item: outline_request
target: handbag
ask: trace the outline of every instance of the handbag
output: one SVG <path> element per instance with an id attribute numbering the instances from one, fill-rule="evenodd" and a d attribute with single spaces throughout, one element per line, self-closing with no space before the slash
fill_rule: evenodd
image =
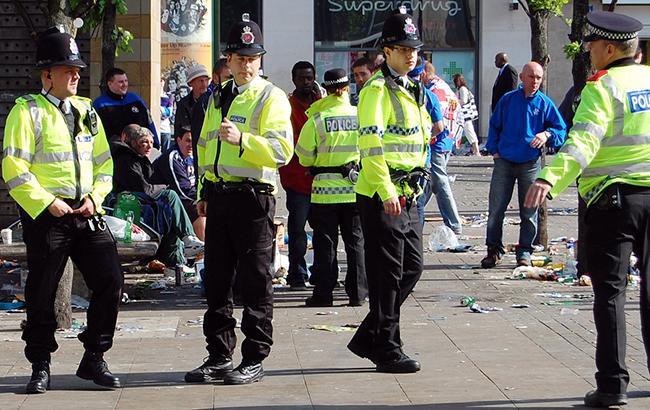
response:
<path id="1" fill-rule="evenodd" d="M 463 117 L 465 121 L 473 121 L 477 119 L 479 115 L 477 107 L 475 101 L 474 95 L 468 89 L 469 95 L 469 99 L 467 103 L 461 106 L 461 110 Z"/>

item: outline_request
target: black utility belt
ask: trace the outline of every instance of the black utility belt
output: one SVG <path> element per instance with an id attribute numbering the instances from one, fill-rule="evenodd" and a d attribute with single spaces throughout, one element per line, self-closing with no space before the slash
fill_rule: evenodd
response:
<path id="1" fill-rule="evenodd" d="M 603 211 L 618 210 L 623 208 L 622 198 L 628 195 L 641 194 L 650 194 L 650 187 L 633 185 L 621 183 L 615 183 L 606 187 L 590 207 Z"/>
<path id="2" fill-rule="evenodd" d="M 359 171 L 359 165 L 353 162 L 351 162 L 346 164 L 338 166 L 318 167 L 311 167 L 309 168 L 311 176 L 316 176 L 320 174 L 331 173 L 340 173 L 343 177 L 347 177 L 353 171 Z"/>
<path id="3" fill-rule="evenodd" d="M 241 193 L 251 193 L 272 195 L 274 189 L 273 185 L 256 181 L 228 182 L 221 181 L 219 182 L 215 182 L 204 179 L 203 184 L 206 193 L 209 194 L 223 195 Z"/>
<path id="4" fill-rule="evenodd" d="M 389 172 L 391 180 L 396 184 L 413 182 L 417 183 L 418 180 L 423 177 L 428 178 L 429 172 L 425 169 L 421 167 L 417 167 L 411 170 L 400 170 L 394 169 L 389 167 Z"/>

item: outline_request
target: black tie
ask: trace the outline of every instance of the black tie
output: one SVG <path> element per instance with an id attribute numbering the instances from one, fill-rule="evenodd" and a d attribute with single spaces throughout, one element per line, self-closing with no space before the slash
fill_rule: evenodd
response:
<path id="1" fill-rule="evenodd" d="M 230 94 L 227 95 L 221 109 L 223 118 L 226 118 L 227 116 L 228 111 L 232 103 L 236 97 L 239 93 L 239 89 L 235 86 Z"/>
<path id="2" fill-rule="evenodd" d="M 59 108 L 63 115 L 66 122 L 66 124 L 71 136 L 75 136 L 75 120 L 74 115 L 71 109 L 67 112 L 66 113 L 64 101 L 60 101 L 59 106 Z"/>

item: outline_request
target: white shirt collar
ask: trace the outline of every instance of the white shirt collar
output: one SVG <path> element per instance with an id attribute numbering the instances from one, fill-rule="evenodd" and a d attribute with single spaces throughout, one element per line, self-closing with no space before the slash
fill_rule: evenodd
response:
<path id="1" fill-rule="evenodd" d="M 252 84 L 255 81 L 259 78 L 259 76 L 255 76 L 251 81 L 241 86 L 237 86 L 235 81 L 233 79 L 233 93 L 236 87 L 238 90 L 238 94 L 241 94 L 245 92 Z"/>
<path id="2" fill-rule="evenodd" d="M 509 63 L 505 63 L 499 70 L 499 75 L 500 75 L 508 64 Z"/>
<path id="3" fill-rule="evenodd" d="M 407 74 L 403 75 L 399 75 L 391 66 L 387 64 L 387 66 L 392 76 L 395 77 L 401 78 L 404 84 L 409 84 L 410 82 Z"/>
<path id="4" fill-rule="evenodd" d="M 58 108 L 60 107 L 61 100 L 51 94 L 47 93 L 47 91 L 43 89 L 42 88 L 41 93 L 43 95 L 52 103 Z M 68 98 L 67 98 L 63 100 L 63 106 L 62 111 L 66 114 L 70 113 L 71 108 L 71 104 Z"/>

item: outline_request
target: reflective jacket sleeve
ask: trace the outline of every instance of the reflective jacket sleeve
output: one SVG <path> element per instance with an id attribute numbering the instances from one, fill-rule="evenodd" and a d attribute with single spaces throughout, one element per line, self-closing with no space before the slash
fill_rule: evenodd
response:
<path id="1" fill-rule="evenodd" d="M 382 202 L 397 196 L 397 191 L 391 180 L 388 167 L 383 152 L 382 136 L 386 128 L 392 109 L 388 95 L 383 81 L 375 80 L 362 90 L 358 108 L 359 130 L 359 145 L 362 167 L 366 180 L 372 191 L 377 192 Z"/>
<path id="2" fill-rule="evenodd" d="M 206 154 L 206 145 L 208 137 L 208 133 L 205 124 L 210 123 L 219 112 L 214 106 L 213 99 L 214 95 L 210 95 L 208 100 L 204 118 L 199 132 L 199 136 L 197 144 L 196 161 L 198 168 L 196 171 L 197 181 L 197 200 L 206 199 L 200 197 L 202 190 L 204 172 L 210 167 L 214 166 L 213 161 L 208 161 Z"/>
<path id="3" fill-rule="evenodd" d="M 93 145 L 93 187 L 90 195 L 97 211 L 102 213 L 101 205 L 105 198 L 112 190 L 113 163 L 107 138 L 100 118 L 97 115 L 99 133 L 94 136 Z"/>
<path id="4" fill-rule="evenodd" d="M 290 161 L 293 154 L 293 133 L 290 119 L 291 111 L 290 104 L 285 94 L 279 88 L 274 88 L 269 98 L 265 103 L 260 115 L 260 135 L 256 135 L 249 132 L 242 132 L 240 145 L 241 151 L 241 158 L 252 163 L 264 166 L 277 168 L 286 164 Z"/>
<path id="5" fill-rule="evenodd" d="M 316 159 L 317 151 L 317 139 L 318 137 L 313 116 L 303 125 L 295 150 L 295 151 L 301 165 L 305 167 L 313 166 Z"/>
<path id="6" fill-rule="evenodd" d="M 488 138 L 486 144 L 486 149 L 489 153 L 493 155 L 498 152 L 498 149 L 501 131 L 503 127 L 503 120 L 502 120 L 505 102 L 507 99 L 507 97 L 501 97 L 498 102 L 495 109 L 490 118 L 489 123 L 489 127 Z"/>
<path id="7" fill-rule="evenodd" d="M 582 92 L 581 102 L 574 117 L 574 124 L 564 145 L 551 163 L 540 172 L 538 178 L 546 181 L 552 185 L 549 195 L 550 199 L 557 196 L 571 184 L 589 164 L 593 160 L 600 148 L 602 140 L 609 125 L 609 120 L 612 116 L 610 101 L 611 98 L 604 87 L 597 82 L 588 82 Z"/>
<path id="8" fill-rule="evenodd" d="M 55 200 L 55 196 L 47 191 L 41 186 L 36 177 L 31 171 L 31 167 L 35 150 L 33 122 L 26 104 L 18 103 L 11 111 L 7 118 L 4 133 L 2 168 L 3 178 L 9 188 L 9 195 L 34 219 L 40 214 Z"/>

